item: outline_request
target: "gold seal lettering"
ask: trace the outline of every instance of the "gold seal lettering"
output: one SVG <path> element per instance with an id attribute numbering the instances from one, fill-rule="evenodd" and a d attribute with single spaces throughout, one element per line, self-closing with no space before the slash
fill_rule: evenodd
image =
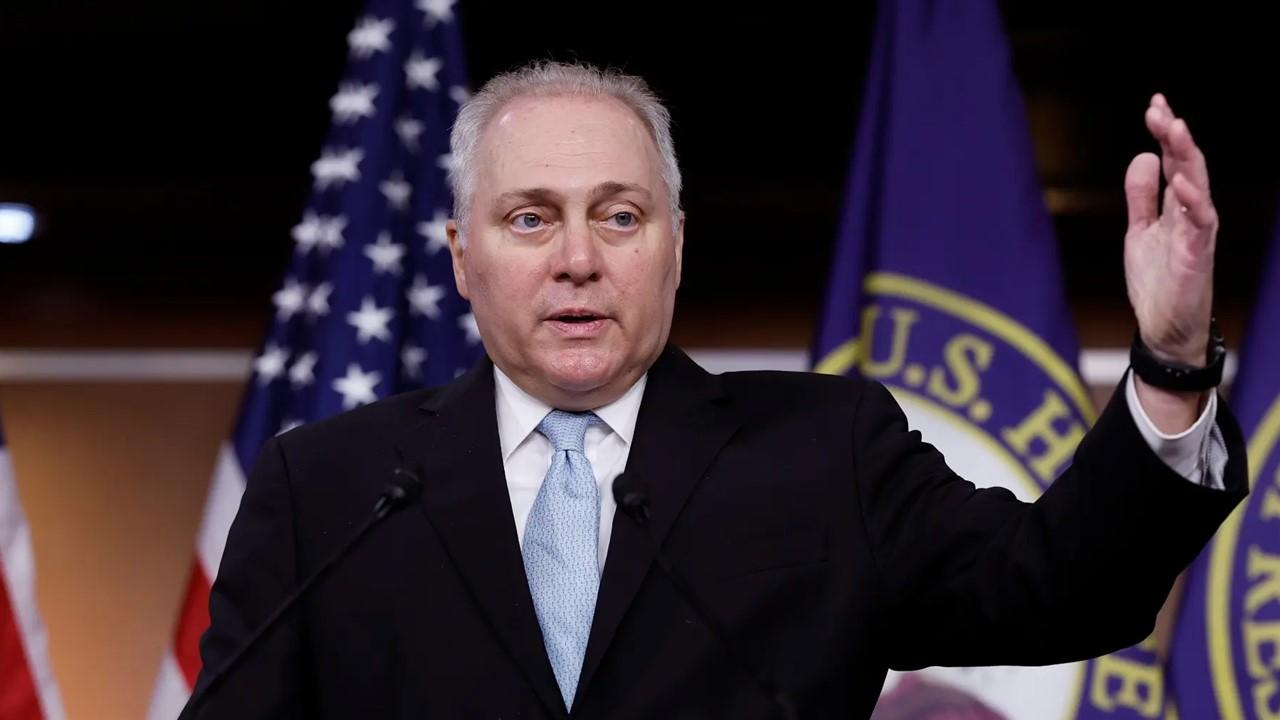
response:
<path id="1" fill-rule="evenodd" d="M 918 312 L 907 308 L 892 308 L 889 313 L 893 324 L 893 330 L 889 357 L 884 360 L 874 360 L 875 348 L 873 341 L 875 326 L 880 314 L 880 306 L 872 304 L 863 310 L 861 336 L 866 351 L 863 356 L 861 369 L 864 376 L 871 378 L 885 378 L 898 374 L 904 364 L 911 327 L 919 318 Z"/>
<path id="2" fill-rule="evenodd" d="M 1095 661 L 1093 678 L 1090 688 L 1090 702 L 1096 707 L 1105 711 L 1113 711 L 1120 707 L 1130 709 L 1144 717 L 1159 718 L 1163 697 L 1163 679 L 1160 667 L 1109 654 Z M 1111 680 L 1119 681 L 1119 686 L 1114 693 L 1108 692 L 1108 685 Z"/>
<path id="3" fill-rule="evenodd" d="M 1247 567 L 1247 575 L 1252 583 L 1245 597 L 1246 612 L 1250 615 L 1254 615 L 1265 604 L 1272 601 L 1280 600 L 1280 556 L 1265 553 L 1257 544 L 1249 548 Z"/>
<path id="4" fill-rule="evenodd" d="M 974 335 L 965 333 L 956 336 L 948 341 L 943 351 L 945 366 L 934 367 L 929 378 L 928 392 L 934 397 L 954 407 L 964 407 L 977 397 L 981 387 L 979 373 L 990 366 L 994 353 L 994 346 Z M 947 370 L 954 379 L 954 383 L 948 383 Z"/>
<path id="5" fill-rule="evenodd" d="M 1043 482 L 1053 481 L 1055 470 L 1069 458 L 1086 432 L 1082 424 L 1073 418 L 1069 408 L 1059 393 L 1051 389 L 1046 389 L 1042 404 L 1016 427 L 1002 430 L 1002 437 L 1007 444 L 1022 456 L 1030 458 L 1028 463 Z M 1031 442 L 1038 438 L 1042 442 L 1043 451 L 1032 457 Z M 1070 421 L 1061 433 L 1055 428 L 1055 423 L 1064 420 Z"/>

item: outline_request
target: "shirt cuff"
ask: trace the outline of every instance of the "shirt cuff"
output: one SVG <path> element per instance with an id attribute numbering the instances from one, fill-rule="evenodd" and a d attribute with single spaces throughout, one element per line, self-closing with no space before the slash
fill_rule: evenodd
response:
<path id="1" fill-rule="evenodd" d="M 1143 408 L 1138 397 L 1133 373 L 1129 372 L 1126 381 L 1126 397 L 1135 423 L 1140 433 L 1156 455 L 1169 467 L 1190 482 L 1218 489 L 1225 489 L 1222 478 L 1223 470 L 1211 455 L 1215 440 L 1219 445 L 1223 443 L 1216 425 L 1217 393 L 1211 393 L 1203 412 L 1194 424 L 1185 431 L 1172 435 L 1166 434 L 1157 429 Z"/>

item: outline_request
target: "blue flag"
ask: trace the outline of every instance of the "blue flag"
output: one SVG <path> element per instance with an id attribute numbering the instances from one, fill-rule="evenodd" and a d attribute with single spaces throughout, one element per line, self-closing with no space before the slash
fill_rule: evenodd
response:
<path id="1" fill-rule="evenodd" d="M 943 451 L 954 470 L 979 485 L 1003 485 L 1025 501 L 1035 499 L 1065 468 L 1095 414 L 1076 368 L 1078 349 L 1060 276 L 1056 244 L 1035 171 L 1030 134 L 995 1 L 991 0 L 901 0 L 881 2 L 843 215 L 812 360 L 817 371 L 861 376 L 883 382 L 901 403 L 913 427 Z M 910 717 L 925 718 L 963 707 L 965 717 L 1076 718 L 1087 667 L 1085 663 L 1039 668 L 933 668 L 906 676 L 892 673 L 880 709 L 914 707 Z M 935 697 L 941 703 L 932 711 L 922 699 Z"/>
<path id="2" fill-rule="evenodd" d="M 245 483 L 245 475 L 265 442 L 274 435 L 405 390 L 448 382 L 474 363 L 483 352 L 473 316 L 455 289 L 446 231 L 453 204 L 445 173 L 451 164 L 448 135 L 468 91 L 461 36 L 451 0 L 371 0 L 348 36 L 349 56 L 346 72 L 329 104 L 333 122 L 319 157 L 311 166 L 313 192 L 299 224 L 293 228 L 294 251 L 280 289 L 273 294 L 274 319 L 257 354 L 232 437 L 220 452 L 197 541 L 196 555 L 172 647 L 161 668 L 148 717 L 158 719 L 176 716 L 201 669 L 197 641 L 208 624 L 208 595 Z"/>
<path id="3" fill-rule="evenodd" d="M 1192 568 L 1175 635 L 1169 675 L 1182 718 L 1212 717 L 1227 720 L 1266 720 L 1280 717 L 1280 229 L 1278 225 L 1250 326 L 1243 345 L 1238 375 L 1231 391 L 1232 406 L 1246 435 L 1251 493 L 1223 525 Z"/>

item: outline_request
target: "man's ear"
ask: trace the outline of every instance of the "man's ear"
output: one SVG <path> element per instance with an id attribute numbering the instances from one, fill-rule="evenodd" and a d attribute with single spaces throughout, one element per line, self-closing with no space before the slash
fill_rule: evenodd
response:
<path id="1" fill-rule="evenodd" d="M 682 276 L 682 263 L 685 221 L 685 215 L 682 211 L 678 217 L 677 224 L 675 228 L 675 256 L 677 280 L 677 287 L 679 287 Z"/>
<path id="2" fill-rule="evenodd" d="M 458 293 L 463 298 L 469 300 L 466 275 L 464 264 L 465 252 L 465 244 L 458 224 L 456 219 L 450 219 L 447 223 L 446 228 L 452 262 L 452 266 Z"/>

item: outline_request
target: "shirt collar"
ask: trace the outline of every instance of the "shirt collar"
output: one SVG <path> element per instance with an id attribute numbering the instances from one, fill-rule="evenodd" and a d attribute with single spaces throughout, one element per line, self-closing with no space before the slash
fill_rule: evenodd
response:
<path id="1" fill-rule="evenodd" d="M 494 369 L 495 382 L 496 412 L 502 458 L 505 462 L 553 408 L 524 391 L 501 370 L 495 364 Z M 647 381 L 647 372 L 615 401 L 592 411 L 629 446 L 632 440 L 640 406 Z"/>

